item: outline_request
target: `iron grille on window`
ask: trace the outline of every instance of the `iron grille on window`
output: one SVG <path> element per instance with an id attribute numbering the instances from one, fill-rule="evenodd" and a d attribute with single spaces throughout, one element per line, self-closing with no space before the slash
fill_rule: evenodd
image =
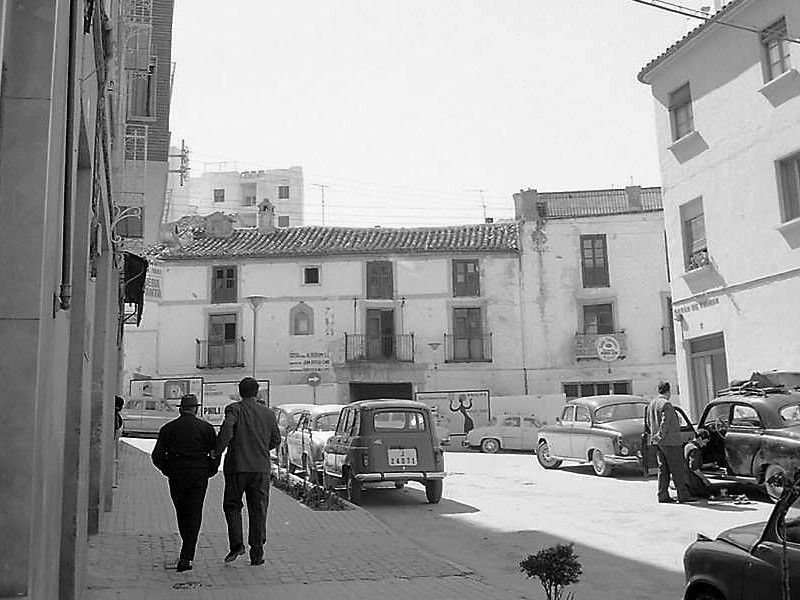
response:
<path id="1" fill-rule="evenodd" d="M 346 362 L 363 361 L 387 361 L 414 362 L 414 334 L 403 334 L 368 336 L 363 334 L 355 334 L 345 333 L 345 358 Z"/>
<path id="2" fill-rule="evenodd" d="M 233 340 L 196 340 L 196 368 L 213 368 L 244 367 L 244 338 L 241 337 Z"/>
<path id="3" fill-rule="evenodd" d="M 449 334 L 445 334 L 445 362 L 449 363 L 464 362 L 492 362 L 493 358 L 493 340 L 492 333 L 476 335 L 468 337 L 460 337 L 456 335 Z"/>

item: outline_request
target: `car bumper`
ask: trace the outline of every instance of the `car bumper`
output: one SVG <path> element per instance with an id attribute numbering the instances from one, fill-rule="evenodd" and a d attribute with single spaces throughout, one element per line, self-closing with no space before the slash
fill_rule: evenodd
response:
<path id="1" fill-rule="evenodd" d="M 641 465 L 641 461 L 640 458 L 634 455 L 623 456 L 619 455 L 605 455 L 604 458 L 607 463 L 613 465 L 618 466 L 620 465 L 637 466 Z"/>
<path id="2" fill-rule="evenodd" d="M 355 479 L 362 482 L 393 481 L 400 481 L 413 480 L 420 481 L 442 479 L 446 476 L 444 472 L 412 472 L 407 472 L 371 473 L 361 473 L 354 475 Z"/>

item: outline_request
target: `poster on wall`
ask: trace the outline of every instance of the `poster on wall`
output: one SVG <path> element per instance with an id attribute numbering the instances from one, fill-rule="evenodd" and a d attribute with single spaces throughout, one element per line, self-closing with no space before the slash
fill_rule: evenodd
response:
<path id="1" fill-rule="evenodd" d="M 178 417 L 181 397 L 190 393 L 196 396 L 202 408 L 203 399 L 202 378 L 198 377 L 189 377 L 185 378 L 153 379 L 134 379 L 129 382 L 129 397 L 126 401 L 123 410 L 124 431 L 130 435 L 142 434 L 147 435 L 156 434 L 164 424 Z"/>
<path id="2" fill-rule="evenodd" d="M 415 392 L 415 399 L 426 404 L 430 407 L 438 427 L 447 429 L 452 437 L 464 437 L 466 433 L 474 428 L 487 425 L 491 417 L 490 404 L 490 395 L 488 390 L 461 390 L 457 391 Z"/>
<path id="3" fill-rule="evenodd" d="M 225 382 L 207 382 L 203 383 L 203 393 L 204 397 L 203 414 L 203 418 L 213 425 L 217 427 L 221 426 L 224 418 L 224 410 L 225 406 L 240 399 L 238 391 L 238 381 L 229 381 Z M 260 380 L 257 399 L 261 402 L 269 406 L 269 394 L 270 384 L 269 380 Z"/>
<path id="4" fill-rule="evenodd" d="M 129 393 L 131 397 L 151 398 L 159 402 L 164 402 L 173 407 L 177 407 L 182 396 L 190 393 L 195 394 L 202 406 L 203 398 L 203 379 L 199 377 L 188 377 L 184 378 L 130 380 Z"/>

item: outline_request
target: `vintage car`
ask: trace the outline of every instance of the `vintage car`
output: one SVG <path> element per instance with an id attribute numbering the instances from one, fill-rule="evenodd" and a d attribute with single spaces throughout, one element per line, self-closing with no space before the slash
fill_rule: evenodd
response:
<path id="1" fill-rule="evenodd" d="M 485 453 L 495 453 L 501 450 L 512 450 L 535 451 L 538 440 L 538 430 L 542 425 L 537 418 L 531 415 L 509 414 L 503 414 L 498 420 L 493 418 L 489 425 L 475 428 L 469 431 L 462 442 L 463 447 L 478 448 Z"/>
<path id="2" fill-rule="evenodd" d="M 142 396 L 128 398 L 125 402 L 121 415 L 123 419 L 123 428 L 122 435 L 129 436 L 157 436 L 160 429 L 163 425 L 179 416 L 178 404 L 180 400 L 167 399 Z"/>
<path id="3" fill-rule="evenodd" d="M 359 400 L 345 406 L 340 415 L 336 429 L 325 445 L 323 483 L 326 488 L 345 488 L 348 501 L 360 504 L 363 489 L 371 487 L 401 487 L 410 481 L 423 483 L 428 503 L 437 503 L 441 500 L 445 472 L 443 451 L 436 434 L 430 408 L 422 402 L 398 399 Z"/>
<path id="4" fill-rule="evenodd" d="M 780 496 L 782 488 L 769 481 L 778 473 L 793 478 L 800 465 L 800 391 L 787 391 L 784 386 L 771 386 L 748 381 L 722 391 L 718 397 L 706 406 L 697 427 L 707 429 L 711 435 L 709 443 L 702 449 L 704 468 L 710 475 L 730 479 L 750 481 L 763 485 L 768 495 L 774 500 Z"/>
<path id="5" fill-rule="evenodd" d="M 641 396 L 615 394 L 583 397 L 568 401 L 553 426 L 546 426 L 539 430 L 536 453 L 539 463 L 546 469 L 557 469 L 564 460 L 590 462 L 597 476 L 609 476 L 614 467 L 622 466 L 642 468 L 642 436 L 644 429 L 644 416 L 649 401 Z M 687 441 L 695 436 L 692 425 L 680 407 L 676 407 L 683 436 Z"/>
<path id="6" fill-rule="evenodd" d="M 338 421 L 339 415 L 345 405 L 316 405 L 298 412 L 297 426 L 286 434 L 285 439 L 288 461 L 288 467 L 290 472 L 301 470 L 312 483 L 321 483 L 319 475 L 322 471 L 324 445 L 334 432 Z"/>
<path id="7" fill-rule="evenodd" d="M 684 600 L 759 600 L 786 598 L 790 600 L 800 600 L 800 481 L 795 481 L 793 485 L 786 485 L 786 490 L 777 502 L 767 522 L 748 524 L 723 531 L 715 540 L 698 533 L 697 540 L 688 547 L 684 554 L 685 589 Z M 784 547 L 784 539 L 787 575 L 790 594 L 786 596 L 782 594 Z"/>
<path id="8" fill-rule="evenodd" d="M 300 417 L 303 411 L 313 407 L 313 404 L 290 403 L 280 405 L 273 407 L 281 437 L 281 443 L 275 451 L 275 455 L 278 465 L 284 468 L 288 468 L 288 456 L 286 446 L 286 435 L 297 426 Z"/>

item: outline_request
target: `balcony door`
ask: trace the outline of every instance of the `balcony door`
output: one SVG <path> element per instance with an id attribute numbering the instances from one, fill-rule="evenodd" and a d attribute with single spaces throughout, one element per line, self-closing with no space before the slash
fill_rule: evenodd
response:
<path id="1" fill-rule="evenodd" d="M 222 367 L 239 363 L 237 355 L 237 314 L 216 314 L 209 316 L 208 359 L 209 367 Z"/>
<path id="2" fill-rule="evenodd" d="M 368 309 L 366 317 L 366 340 L 367 358 L 370 360 L 377 360 L 394 358 L 395 354 L 395 322 L 393 309 Z"/>
<path id="3" fill-rule="evenodd" d="M 481 308 L 456 308 L 453 314 L 453 358 L 460 361 L 483 360 L 483 321 Z"/>

